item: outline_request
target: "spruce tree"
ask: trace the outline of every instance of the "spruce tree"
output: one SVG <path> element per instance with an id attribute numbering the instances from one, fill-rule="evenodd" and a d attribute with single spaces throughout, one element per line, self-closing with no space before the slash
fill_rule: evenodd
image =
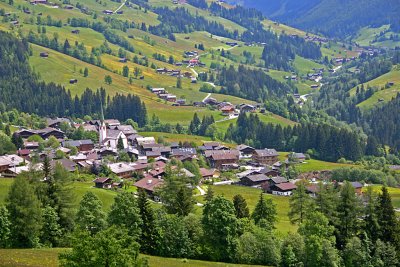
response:
<path id="1" fill-rule="evenodd" d="M 123 150 L 124 148 L 124 144 L 122 139 L 121 136 L 118 140 L 117 146 L 118 150 Z"/>
<path id="2" fill-rule="evenodd" d="M 292 195 L 289 200 L 290 210 L 288 214 L 289 217 L 292 224 L 296 224 L 296 223 L 300 224 L 304 222 L 303 221 L 305 217 L 307 212 L 311 211 L 313 208 L 314 203 L 313 201 L 307 192 L 305 185 L 303 181 L 297 184 L 297 188 Z"/>
<path id="3" fill-rule="evenodd" d="M 385 242 L 389 242 L 400 250 L 400 232 L 399 223 L 397 219 L 396 214 L 394 210 L 390 194 L 388 192 L 387 188 L 383 185 L 382 192 L 378 198 L 378 220 L 380 228 L 379 235 L 379 239 Z"/>
<path id="4" fill-rule="evenodd" d="M 261 192 L 259 200 L 251 216 L 255 223 L 255 224 L 266 228 L 270 230 L 274 229 L 274 225 L 277 219 L 277 217 L 276 204 L 274 203 L 273 202 L 271 198 L 269 198 L 265 200 L 262 192 Z"/>
<path id="5" fill-rule="evenodd" d="M 9 218 L 9 214 L 7 209 L 5 206 L 1 206 L 0 209 L 0 248 L 6 248 L 9 246 L 10 230 L 11 224 Z"/>
<path id="6" fill-rule="evenodd" d="M 233 205 L 234 203 L 236 217 L 239 219 L 243 218 L 247 218 L 250 217 L 249 208 L 248 208 L 246 200 L 244 199 L 242 195 L 238 194 L 240 195 L 235 195 L 233 199 Z"/>
<path id="7" fill-rule="evenodd" d="M 205 201 L 210 201 L 212 200 L 214 196 L 214 192 L 211 186 L 209 186 L 208 185 L 207 190 L 205 197 L 204 196 Z"/>
<path id="8" fill-rule="evenodd" d="M 145 191 L 140 189 L 138 192 L 138 206 L 141 219 L 142 222 L 141 227 L 141 233 L 139 241 L 141 245 L 141 252 L 147 254 L 154 254 L 157 250 L 159 235 L 158 229 L 156 224 L 153 210 L 147 198 L 147 195 Z"/>
<path id="9" fill-rule="evenodd" d="M 81 229 L 89 232 L 93 235 L 104 229 L 106 225 L 105 214 L 102 209 L 102 203 L 100 199 L 92 192 L 87 192 L 83 197 L 80 203 L 79 209 L 77 213 L 76 219 L 76 223 Z"/>

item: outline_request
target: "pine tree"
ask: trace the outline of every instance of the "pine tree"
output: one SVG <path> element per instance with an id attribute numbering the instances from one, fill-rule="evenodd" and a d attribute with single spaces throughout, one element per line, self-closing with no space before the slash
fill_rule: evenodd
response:
<path id="1" fill-rule="evenodd" d="M 387 188 L 384 186 L 381 193 L 378 198 L 378 208 L 377 206 L 378 214 L 378 220 L 380 228 L 379 235 L 379 239 L 385 242 L 389 242 L 400 250 L 400 232 L 399 223 L 395 212 L 393 206 L 390 194 L 388 192 Z"/>
<path id="2" fill-rule="evenodd" d="M 10 126 L 8 123 L 5 128 L 4 132 L 7 136 L 11 136 L 11 131 Z"/>
<path id="3" fill-rule="evenodd" d="M 49 157 L 46 155 L 44 158 L 42 168 L 44 174 L 44 178 L 46 179 L 50 177 L 51 175 L 51 169 Z"/>
<path id="4" fill-rule="evenodd" d="M 182 81 L 180 76 L 178 76 L 177 80 L 176 87 L 180 89 L 182 88 Z"/>
<path id="5" fill-rule="evenodd" d="M 5 206 L 1 206 L 0 209 L 0 248 L 6 248 L 9 246 L 10 230 L 11 224 L 9 218 L 9 214 L 7 209 Z"/>
<path id="6" fill-rule="evenodd" d="M 364 209 L 364 230 L 367 236 L 375 243 L 379 237 L 380 227 L 379 220 L 378 222 L 377 198 L 373 191 L 373 187 L 367 187 L 367 191 L 365 193 L 365 198 L 367 203 Z"/>
<path id="7" fill-rule="evenodd" d="M 246 200 L 244 199 L 242 195 L 238 194 L 240 195 L 235 195 L 233 199 L 233 205 L 234 203 L 236 217 L 239 219 L 243 218 L 247 218 L 250 217 L 249 208 L 248 208 Z"/>
<path id="8" fill-rule="evenodd" d="M 102 210 L 102 203 L 100 199 L 92 192 L 87 192 L 83 197 L 80 203 L 79 209 L 77 213 L 76 219 L 76 223 L 80 228 L 89 232 L 93 235 L 104 229 L 106 225 L 105 214 Z"/>
<path id="9" fill-rule="evenodd" d="M 147 198 L 147 193 L 143 190 L 138 190 L 138 206 L 142 222 L 141 227 L 141 235 L 139 240 L 141 245 L 141 252 L 147 254 L 153 254 L 156 252 L 158 244 L 159 234 L 158 229 L 156 225 L 154 213 L 152 208 Z"/>
<path id="10" fill-rule="evenodd" d="M 14 144 L 17 149 L 22 149 L 24 147 L 24 143 L 22 138 L 21 136 L 17 134 L 13 134 L 11 140 L 13 144 Z"/>
<path id="11" fill-rule="evenodd" d="M 85 67 L 83 75 L 85 76 L 83 77 L 88 77 L 89 73 L 89 71 L 87 67 Z"/>
<path id="12" fill-rule="evenodd" d="M 299 224 L 303 223 L 303 221 L 305 217 L 307 212 L 311 211 L 313 208 L 313 201 L 309 195 L 308 196 L 307 190 L 303 181 L 301 181 L 301 182 L 297 184 L 297 188 L 292 195 L 289 200 L 290 208 L 289 214 L 288 215 L 292 224 L 298 223 Z"/>
<path id="13" fill-rule="evenodd" d="M 123 69 L 122 73 L 124 77 L 128 77 L 129 75 L 129 67 L 128 66 L 124 66 Z"/>
<path id="14" fill-rule="evenodd" d="M 50 206 L 46 206 L 43 210 L 43 225 L 41 233 L 41 242 L 46 245 L 51 247 L 55 247 L 59 245 L 60 239 L 62 235 L 62 231 L 61 227 L 59 223 L 59 218 L 57 213 L 55 209 Z"/>
<path id="15" fill-rule="evenodd" d="M 14 181 L 8 194 L 7 201 L 7 208 L 9 215 L 11 226 L 11 243 L 13 247 L 35 247 L 38 243 L 40 234 L 40 230 L 42 227 L 42 212 L 40 206 L 40 202 L 36 196 L 32 187 L 29 183 L 26 177 L 21 176 L 17 176 Z"/>
<path id="16" fill-rule="evenodd" d="M 258 225 L 264 227 L 269 230 L 270 230 L 274 229 L 274 225 L 277 219 L 276 203 L 275 205 L 270 197 L 266 201 L 264 198 L 263 193 L 261 193 L 260 196 L 259 200 L 251 216 L 257 226 Z"/>

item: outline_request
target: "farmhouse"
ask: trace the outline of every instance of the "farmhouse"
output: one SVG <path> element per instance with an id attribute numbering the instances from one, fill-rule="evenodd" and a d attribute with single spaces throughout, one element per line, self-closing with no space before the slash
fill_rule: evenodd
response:
<path id="1" fill-rule="evenodd" d="M 74 140 L 66 141 L 62 142 L 62 146 L 65 147 L 75 147 L 80 151 L 89 151 L 93 149 L 94 148 L 94 144 L 92 140 L 88 139 L 86 140 Z"/>
<path id="2" fill-rule="evenodd" d="M 235 109 L 234 106 L 233 106 L 227 105 L 229 106 L 225 106 L 220 109 L 220 110 L 222 113 L 222 115 L 227 116 L 228 116 L 235 113 Z"/>
<path id="3" fill-rule="evenodd" d="M 261 150 L 255 150 L 253 153 L 253 160 L 257 162 L 258 163 L 266 165 L 271 165 L 278 161 L 278 156 L 279 156 L 276 150 L 274 149 L 263 149 Z"/>
<path id="4" fill-rule="evenodd" d="M 206 158 L 207 158 L 209 162 L 211 167 L 219 169 L 223 169 L 223 165 L 232 164 L 237 164 L 237 163 L 239 159 L 239 152 L 236 150 L 214 150 L 212 151 L 205 151 Z"/>
<path id="5" fill-rule="evenodd" d="M 155 195 L 155 190 L 159 187 L 163 185 L 164 181 L 161 179 L 145 177 L 137 182 L 133 185 L 139 189 L 145 190 L 146 193 L 152 198 L 156 201 L 160 201 L 160 199 L 159 197 Z"/>
<path id="6" fill-rule="evenodd" d="M 110 10 L 103 10 L 103 14 L 108 15 L 112 15 L 114 12 Z"/>
<path id="7" fill-rule="evenodd" d="M 112 186 L 113 180 L 111 178 L 103 177 L 99 177 L 92 181 L 95 183 L 95 187 L 98 188 L 110 189 Z"/>
<path id="8" fill-rule="evenodd" d="M 49 57 L 49 56 L 48 52 L 41 52 L 40 55 L 40 57 L 45 58 Z"/>
<path id="9" fill-rule="evenodd" d="M 253 153 L 254 153 L 255 149 L 249 146 L 242 144 L 240 146 L 239 144 L 236 148 L 240 153 L 240 157 L 243 158 L 251 158 Z"/>
<path id="10" fill-rule="evenodd" d="M 251 175 L 245 176 L 240 179 L 240 184 L 247 186 L 258 186 L 270 180 L 271 179 L 267 176 L 263 174 L 255 174 Z"/>
<path id="11" fill-rule="evenodd" d="M 272 185 L 270 188 L 271 192 L 273 195 L 288 196 L 292 195 L 293 189 L 294 191 L 297 187 L 293 184 L 289 182 L 285 182 L 287 183 L 283 183 Z"/>
<path id="12" fill-rule="evenodd" d="M 134 171 L 134 167 L 133 167 L 126 163 L 114 163 L 112 164 L 108 164 L 108 166 L 113 173 L 119 177 L 124 178 L 131 178 Z"/>

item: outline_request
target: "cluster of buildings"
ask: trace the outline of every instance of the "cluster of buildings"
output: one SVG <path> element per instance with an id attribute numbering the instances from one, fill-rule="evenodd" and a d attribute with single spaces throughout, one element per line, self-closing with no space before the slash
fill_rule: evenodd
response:
<path id="1" fill-rule="evenodd" d="M 186 100 L 184 99 L 177 99 L 176 95 L 168 93 L 168 91 L 164 88 L 153 88 L 152 87 L 151 92 L 155 94 L 161 99 L 174 103 L 174 105 L 184 105 L 186 104 Z"/>

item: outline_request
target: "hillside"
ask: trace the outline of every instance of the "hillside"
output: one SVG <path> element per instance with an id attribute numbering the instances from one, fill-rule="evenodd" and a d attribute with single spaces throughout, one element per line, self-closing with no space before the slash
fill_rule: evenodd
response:
<path id="1" fill-rule="evenodd" d="M 250 0 L 237 1 L 237 2 L 260 10 L 269 17 L 275 20 L 281 21 L 302 29 L 322 33 L 334 37 L 338 37 L 355 36 L 360 29 L 370 26 L 377 27 L 389 24 L 396 20 L 396 16 L 400 11 L 400 6 L 397 0 L 393 0 L 385 1 L 385 4 L 378 0 L 366 0 L 358 1 L 352 0 L 348 1 L 324 0 L 308 0 L 304 1 L 288 0 L 268 0 L 264 1 Z M 398 33 L 398 24 L 392 26 Z"/>

